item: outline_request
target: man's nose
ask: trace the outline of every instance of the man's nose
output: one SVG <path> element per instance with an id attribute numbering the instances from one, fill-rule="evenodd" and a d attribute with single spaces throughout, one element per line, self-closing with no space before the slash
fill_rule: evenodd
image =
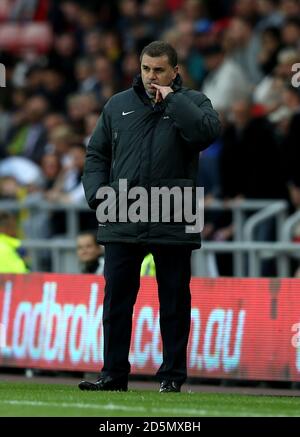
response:
<path id="1" fill-rule="evenodd" d="M 156 78 L 156 73 L 154 71 L 150 71 L 149 74 L 149 79 L 151 80 L 155 80 Z"/>

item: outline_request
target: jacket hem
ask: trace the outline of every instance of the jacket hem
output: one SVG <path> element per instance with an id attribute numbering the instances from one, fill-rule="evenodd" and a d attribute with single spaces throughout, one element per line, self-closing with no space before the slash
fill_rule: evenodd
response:
<path id="1" fill-rule="evenodd" d="M 201 248 L 201 242 L 183 241 L 166 240 L 162 241 L 161 239 L 151 239 L 151 238 L 143 240 L 139 239 L 121 238 L 97 238 L 97 242 L 100 244 L 104 245 L 107 243 L 124 243 L 142 245 L 148 245 L 152 244 L 161 245 L 187 246 L 191 246 L 193 250 Z"/>

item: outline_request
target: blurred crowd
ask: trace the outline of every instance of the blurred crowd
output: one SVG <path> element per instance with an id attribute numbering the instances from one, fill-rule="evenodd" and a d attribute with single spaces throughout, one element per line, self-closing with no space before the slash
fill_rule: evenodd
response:
<path id="1" fill-rule="evenodd" d="M 34 46 L 8 51 L 0 47 L 0 62 L 6 67 L 6 88 L 0 89 L 0 199 L 26 199 L 38 203 L 43 199 L 61 204 L 83 202 L 84 196 L 81 179 L 87 145 L 103 106 L 112 95 L 131 86 L 132 79 L 140 70 L 139 55 L 143 47 L 151 41 L 161 39 L 170 42 L 178 52 L 180 73 L 186 86 L 203 91 L 211 100 L 221 117 L 223 128 L 220 138 L 200 156 L 198 185 L 204 186 L 207 205 L 214 199 L 288 199 L 291 211 L 300 208 L 300 173 L 297 166 L 300 161 L 300 73 L 300 22 L 300 0 L 101 0 L 60 0 L 7 0 L 8 7 L 5 22 L 44 22 L 51 28 L 53 39 L 46 52 Z M 66 233 L 66 226 L 61 211 L 51 215 L 37 214 L 34 226 L 26 224 L 26 217 L 21 217 L 23 236 L 30 238 L 45 238 Z M 230 213 L 207 213 L 204 238 L 218 241 L 231 240 L 233 231 Z M 93 213 L 82 214 L 81 231 L 96 228 L 96 219 Z M 265 231 L 264 240 L 272 239 L 272 228 Z"/>

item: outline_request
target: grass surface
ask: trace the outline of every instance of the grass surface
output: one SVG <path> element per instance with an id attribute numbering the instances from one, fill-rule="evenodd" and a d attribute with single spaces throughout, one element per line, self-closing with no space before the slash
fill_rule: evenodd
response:
<path id="1" fill-rule="evenodd" d="M 245 417 L 254 416 L 300 416 L 300 397 L 264 396 L 205 393 L 180 393 L 162 394 L 152 391 L 130 391 L 126 393 L 110 392 L 81 392 L 76 386 L 49 384 L 0 382 L 0 416 L 56 416 L 81 417 L 85 416 L 108 417 L 116 416 L 135 417 L 139 416 L 146 417 L 154 416 L 165 417 L 177 416 L 186 417 L 199 417 L 206 416 L 217 417 L 230 416 Z"/>

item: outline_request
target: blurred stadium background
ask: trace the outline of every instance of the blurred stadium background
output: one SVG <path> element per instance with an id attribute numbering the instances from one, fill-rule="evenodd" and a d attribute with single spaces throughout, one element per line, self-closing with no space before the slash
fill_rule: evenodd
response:
<path id="1" fill-rule="evenodd" d="M 0 11 L 0 199 L 0 364 L 4 369 L 13 367 L 60 370 L 98 371 L 101 361 L 101 313 L 95 310 L 102 303 L 103 281 L 102 276 L 74 275 L 83 271 L 77 249 L 77 235 L 97 229 L 96 215 L 87 208 L 81 183 L 81 177 L 88 141 L 104 105 L 113 94 L 131 86 L 132 79 L 139 71 L 139 53 L 147 43 L 159 39 L 169 41 L 178 51 L 180 71 L 185 85 L 203 91 L 211 100 L 221 117 L 223 128 L 220 138 L 199 157 L 198 185 L 205 188 L 205 226 L 203 232 L 203 248 L 193 254 L 193 322 L 189 354 L 190 371 L 193 376 L 235 380 L 300 381 L 300 354 L 298 346 L 299 315 L 300 239 L 300 0 L 101 0 L 0 0 Z M 135 374 L 152 374 L 160 360 L 155 282 L 152 278 L 143 278 L 140 299 L 135 317 L 132 357 Z M 65 322 L 63 340 L 56 345 L 60 320 Z M 9 258 L 12 247 L 16 257 Z"/>

